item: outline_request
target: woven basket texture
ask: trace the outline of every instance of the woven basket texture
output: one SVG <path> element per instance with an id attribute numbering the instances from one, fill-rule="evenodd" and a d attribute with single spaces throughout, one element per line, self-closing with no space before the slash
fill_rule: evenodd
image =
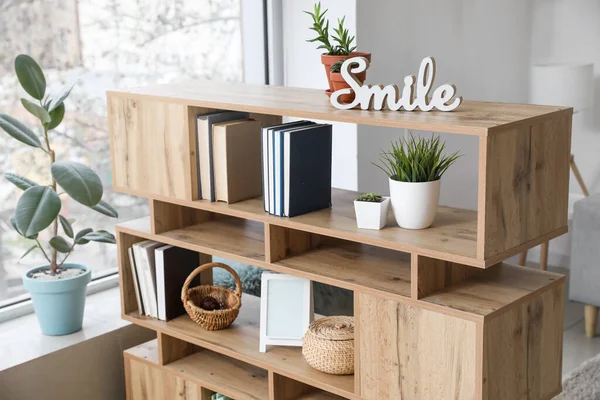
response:
<path id="1" fill-rule="evenodd" d="M 345 316 L 333 316 L 319 319 L 310 324 L 309 328 L 304 336 L 303 341 L 302 353 L 305 359 L 310 366 L 318 370 L 329 374 L 340 375 L 354 374 L 354 318 Z"/>
<path id="2" fill-rule="evenodd" d="M 182 288 L 181 299 L 186 311 L 193 321 L 205 329 L 213 331 L 223 329 L 229 327 L 238 316 L 241 303 L 242 288 L 240 279 L 236 272 L 226 264 L 218 263 L 209 263 L 200 266 L 189 275 Z M 189 288 L 191 281 L 199 274 L 204 271 L 216 267 L 223 268 L 233 275 L 236 283 L 236 291 L 221 286 L 205 285 Z M 201 301 L 208 296 L 210 296 L 217 300 L 224 308 L 215 310 L 206 310 L 200 307 Z"/>

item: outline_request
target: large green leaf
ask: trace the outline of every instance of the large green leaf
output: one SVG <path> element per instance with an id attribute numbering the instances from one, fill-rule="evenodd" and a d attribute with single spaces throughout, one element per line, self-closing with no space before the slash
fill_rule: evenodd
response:
<path id="1" fill-rule="evenodd" d="M 56 109 L 62 104 L 63 104 L 64 100 L 67 98 L 74 86 L 74 84 L 68 88 L 64 90 L 63 91 L 58 97 L 52 99 L 48 107 L 48 111 L 52 111 Z"/>
<path id="2" fill-rule="evenodd" d="M 89 228 L 85 228 L 78 232 L 75 237 L 75 243 L 79 245 L 83 245 L 89 243 L 89 240 L 82 238 L 89 233 L 93 232 L 93 229 Z"/>
<path id="3" fill-rule="evenodd" d="M 30 129 L 19 121 L 8 115 L 4 114 L 0 114 L 0 128 L 1 128 L 14 138 L 30 146 L 34 147 L 41 148 L 41 142 L 38 136 Z"/>
<path id="4" fill-rule="evenodd" d="M 103 200 L 102 199 L 99 203 L 92 207 L 94 210 L 109 217 L 118 218 L 118 212 L 109 204 Z"/>
<path id="5" fill-rule="evenodd" d="M 12 183 L 20 189 L 22 190 L 26 190 L 34 186 L 39 186 L 37 183 L 30 180 L 29 179 L 14 173 L 8 172 L 4 174 L 4 175 L 7 180 Z"/>
<path id="6" fill-rule="evenodd" d="M 71 244 L 67 242 L 67 240 L 60 236 L 53 236 L 55 237 L 51 238 L 49 242 L 51 246 L 59 252 L 64 253 L 69 253 L 71 250 Z"/>
<path id="7" fill-rule="evenodd" d="M 89 207 L 92 207 L 99 203 L 102 197 L 103 189 L 101 181 L 97 174 L 87 166 L 79 163 L 62 161 L 53 163 L 51 167 L 52 176 L 59 185 L 76 201 Z"/>
<path id="8" fill-rule="evenodd" d="M 49 113 L 51 120 L 50 124 L 48 124 L 48 130 L 50 130 L 54 129 L 59 126 L 62 121 L 64 117 L 65 112 L 65 108 L 64 103 L 63 103 Z"/>
<path id="9" fill-rule="evenodd" d="M 16 223 L 16 218 L 15 216 L 11 216 L 10 218 L 10 222 L 13 227 L 18 234 L 19 232 L 19 235 L 24 236 L 22 232 L 19 229 Z M 37 239 L 38 235 L 38 233 L 36 233 L 26 238 L 29 239 L 33 240 Z"/>
<path id="10" fill-rule="evenodd" d="M 42 100 L 45 94 L 46 86 L 46 81 L 43 73 L 39 65 L 35 61 L 34 59 L 27 55 L 21 54 L 15 58 L 15 70 L 19 81 L 24 90 L 35 99 Z"/>
<path id="11" fill-rule="evenodd" d="M 92 241 L 106 243 L 112 243 L 112 244 L 116 243 L 116 241 L 115 236 L 108 232 L 103 230 L 98 230 L 100 231 L 92 232 L 87 234 L 82 238 Z"/>
<path id="12" fill-rule="evenodd" d="M 20 232 L 26 237 L 31 236 L 41 231 L 50 225 L 57 216 L 61 207 L 61 202 L 59 196 L 52 188 L 44 186 L 35 186 L 26 190 L 18 201 L 16 211 L 16 224 Z"/>
<path id="13" fill-rule="evenodd" d="M 61 215 L 59 215 L 59 220 L 63 229 L 65 233 L 69 238 L 73 238 L 74 236 L 73 229 L 70 222 L 69 222 L 67 218 L 66 218 Z"/>
<path id="14" fill-rule="evenodd" d="M 25 109 L 42 121 L 42 123 L 50 123 L 51 119 L 50 115 L 46 109 L 22 97 L 21 102 Z"/>

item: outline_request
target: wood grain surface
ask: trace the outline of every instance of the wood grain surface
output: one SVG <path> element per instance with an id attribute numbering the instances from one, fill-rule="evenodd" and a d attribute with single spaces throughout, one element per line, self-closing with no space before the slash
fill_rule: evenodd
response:
<path id="1" fill-rule="evenodd" d="M 317 388 L 351 399 L 358 399 L 354 394 L 354 375 L 342 376 L 325 374 L 312 368 L 304 360 L 299 347 L 271 347 L 268 352 L 264 353 L 259 352 L 259 328 L 260 298 L 244 294 L 239 316 L 229 328 L 221 331 L 208 331 L 195 324 L 186 314 L 168 322 L 140 316 L 136 311 L 123 317 L 134 323 L 210 350 L 274 372 Z M 197 357 L 201 357 L 204 351 L 199 353 Z"/>
<path id="2" fill-rule="evenodd" d="M 486 144 L 484 167 L 480 167 L 480 173 L 485 174 L 484 197 L 480 195 L 478 209 L 485 214 L 478 228 L 483 235 L 480 245 L 480 257 L 486 259 L 560 229 L 566 228 L 568 221 L 569 162 L 570 158 L 571 123 L 571 114 L 544 120 L 531 125 L 523 125 L 489 137 L 483 140 Z"/>
<path id="3" fill-rule="evenodd" d="M 554 114 L 572 113 L 572 108 L 517 104 L 465 101 L 458 109 L 451 112 L 432 111 L 428 112 L 415 111 L 411 112 L 359 110 L 337 110 L 329 102 L 322 90 L 210 81 L 193 81 L 161 85 L 153 85 L 121 91 L 109 91 L 107 96 L 140 99 L 156 99 L 166 102 L 191 106 L 252 112 L 256 113 L 325 120 L 370 125 L 486 136 L 499 128 L 505 128 L 524 123 L 530 123 Z"/>
<path id="4" fill-rule="evenodd" d="M 360 395 L 367 400 L 386 399 L 475 399 L 476 375 L 476 339 L 477 323 L 460 319 L 396 302 L 376 296 L 360 293 L 358 302 L 360 365 L 358 379 L 360 379 Z"/>
<path id="5" fill-rule="evenodd" d="M 483 400 L 507 400 L 550 399 L 560 392 L 562 376 L 564 293 L 564 285 L 561 284 L 485 323 L 484 332 Z"/>

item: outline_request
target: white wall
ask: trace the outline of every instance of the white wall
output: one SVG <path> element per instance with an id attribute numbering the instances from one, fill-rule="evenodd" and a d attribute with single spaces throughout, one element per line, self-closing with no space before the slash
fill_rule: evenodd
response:
<path id="1" fill-rule="evenodd" d="M 416 73 L 423 57 L 433 55 L 437 62 L 436 84 L 451 82 L 457 86 L 459 94 L 467 99 L 512 102 L 526 102 L 528 94 L 528 73 L 530 53 L 531 17 L 531 7 L 529 2 L 521 0 L 465 0 L 461 1 L 431 0 L 412 1 L 408 0 L 382 0 L 375 2 L 358 2 L 357 35 L 360 39 L 364 49 L 372 52 L 372 62 L 366 82 L 387 84 L 392 83 L 401 84 L 404 76 Z M 473 209 L 477 206 L 477 182 L 478 142 L 476 137 L 442 134 L 443 139 L 447 141 L 449 151 L 460 150 L 464 155 L 446 174 L 442 183 L 441 204 Z M 377 161 L 380 149 L 389 147 L 389 142 L 405 134 L 402 130 L 361 126 L 358 130 L 358 187 L 360 191 L 375 191 L 388 193 L 387 177 L 372 165 L 371 161 Z"/>
<path id="2" fill-rule="evenodd" d="M 331 9 L 332 16 L 347 14 L 351 30 L 355 24 L 360 50 L 373 52 L 373 60 L 367 76 L 367 83 L 401 83 L 404 75 L 416 73 L 422 57 L 430 55 L 436 56 L 438 70 L 436 83 L 451 82 L 457 85 L 460 95 L 467 99 L 506 102 L 528 102 L 531 64 L 545 62 L 591 62 L 600 65 L 600 3 L 596 0 L 394 0 L 360 1 L 328 0 L 323 3 Z M 385 175 L 370 163 L 378 160 L 379 150 L 406 133 L 400 130 L 360 126 L 347 126 L 343 136 L 337 134 L 334 140 L 334 186 L 365 191 L 388 192 Z M 288 85 L 322 88 L 326 85 L 318 54 L 312 45 L 303 41 L 309 36 L 307 16 L 300 11 L 312 7 L 312 0 L 284 0 L 285 59 L 285 80 Z M 441 203 L 447 205 L 475 209 L 477 197 L 477 139 L 473 137 L 442 134 L 451 151 L 460 150 L 466 155 L 446 174 L 442 187 Z M 593 110 L 576 115 L 574 119 L 572 149 L 583 176 L 592 193 L 600 190 L 600 74 L 596 67 L 594 88 L 596 100 Z M 568 237 L 562 237 L 550 243 L 550 264 L 565 265 L 569 250 Z M 581 191 L 571 176 L 571 201 L 579 199 Z M 532 260 L 538 259 L 538 249 L 529 252 Z"/>
<path id="3" fill-rule="evenodd" d="M 306 39 L 312 38 L 312 33 L 309 29 L 312 23 L 311 17 L 304 13 L 303 10 L 312 10 L 314 0 L 283 0 L 284 66 L 284 81 L 286 86 L 326 89 L 327 83 L 324 68 L 320 60 L 320 51 L 316 50 L 317 44 L 306 42 Z M 334 123 L 332 181 L 332 186 L 352 190 L 357 190 L 357 128 L 356 124 Z M 327 14 L 332 24 L 340 17 L 346 16 L 346 25 L 352 32 L 356 32 L 356 0 L 328 0 L 323 3 L 323 8 L 329 9 Z"/>

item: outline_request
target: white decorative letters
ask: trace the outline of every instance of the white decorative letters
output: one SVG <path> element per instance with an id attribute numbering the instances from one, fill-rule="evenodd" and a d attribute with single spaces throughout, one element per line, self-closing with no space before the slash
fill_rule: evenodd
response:
<path id="1" fill-rule="evenodd" d="M 424 58 L 420 66 L 417 79 L 412 75 L 404 77 L 404 86 L 401 97 L 398 85 L 367 85 L 361 84 L 354 75 L 367 70 L 369 66 L 368 59 L 361 57 L 354 57 L 344 61 L 341 67 L 341 75 L 350 87 L 338 90 L 331 94 L 330 101 L 334 107 L 345 110 L 354 108 L 360 105 L 361 109 L 366 110 L 371 109 L 379 111 L 386 107 L 393 111 L 403 110 L 410 111 L 417 109 L 424 111 L 430 111 L 434 109 L 442 111 L 451 111 L 457 108 L 462 102 L 462 97 L 454 97 L 456 93 L 456 87 L 451 84 L 443 84 L 435 89 L 430 100 L 429 96 L 434 82 L 436 69 L 435 60 L 431 57 Z M 351 103 L 340 103 L 339 99 L 341 95 L 353 93 L 357 94 Z M 359 65 L 351 68 L 349 66 L 354 63 Z"/>

